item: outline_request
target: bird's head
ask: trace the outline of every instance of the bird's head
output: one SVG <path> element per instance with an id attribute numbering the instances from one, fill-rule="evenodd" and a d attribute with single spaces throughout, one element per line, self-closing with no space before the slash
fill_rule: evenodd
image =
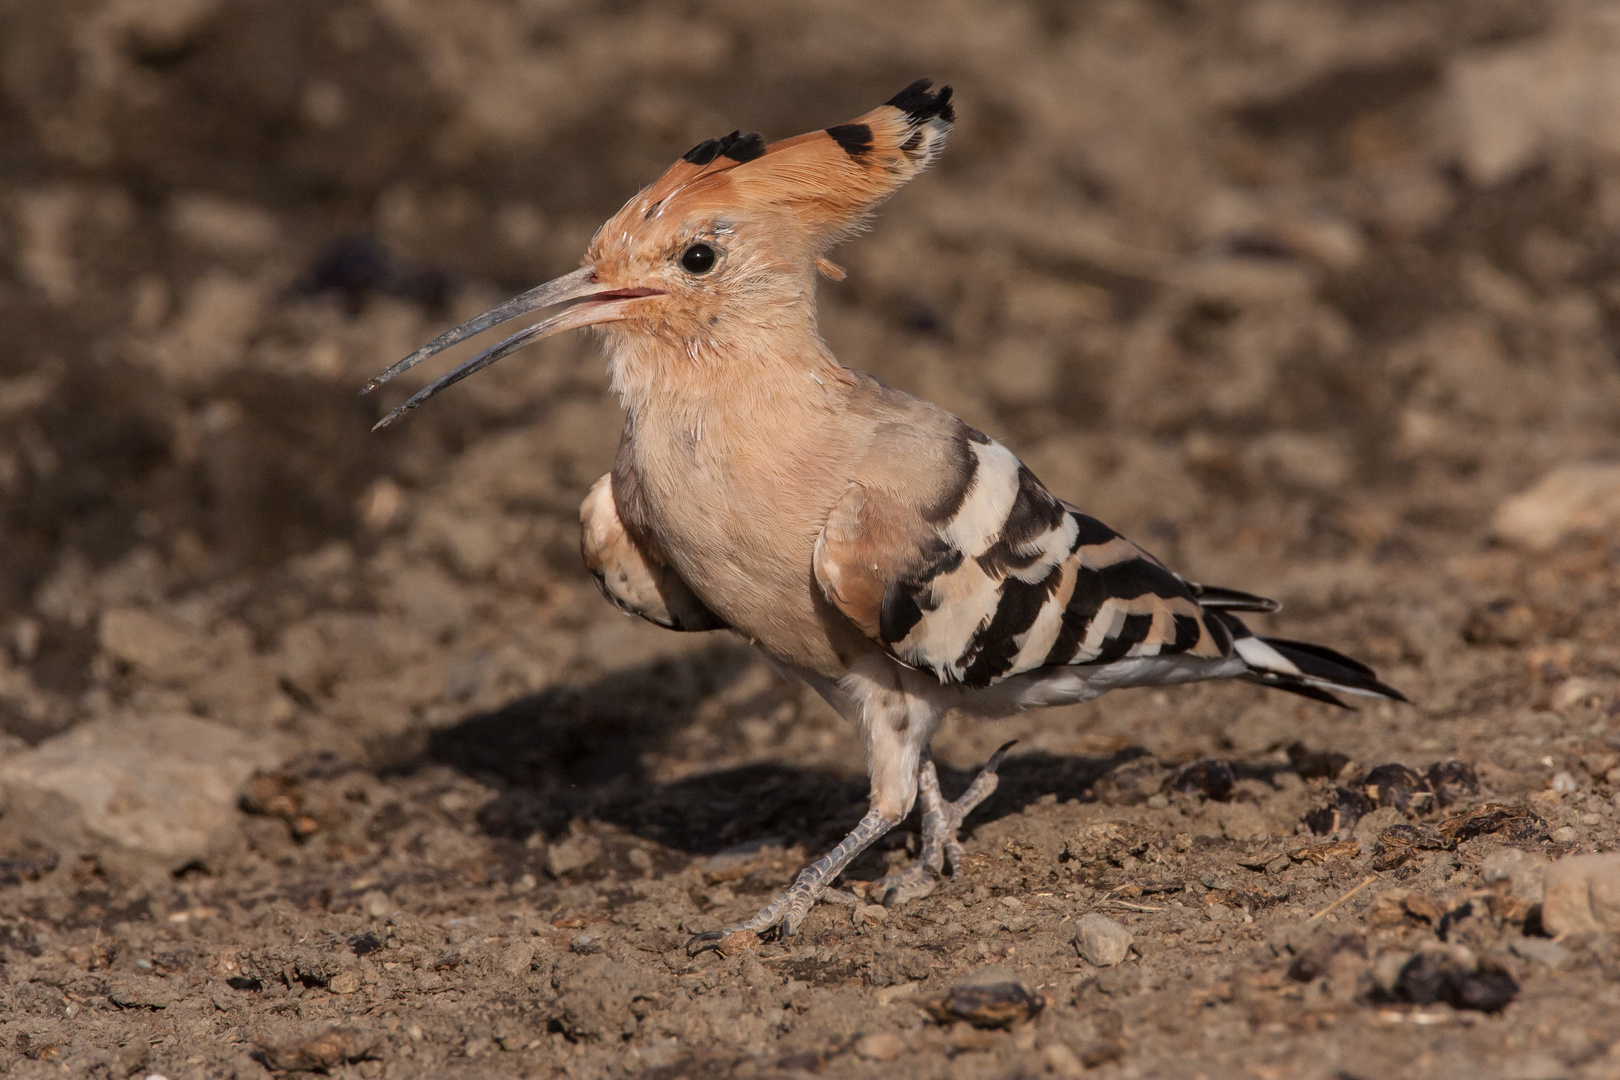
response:
<path id="1" fill-rule="evenodd" d="M 579 269 L 529 291 L 445 333 L 369 382 L 368 391 L 433 355 L 491 327 L 547 307 L 565 308 L 473 357 L 406 401 L 376 425 L 381 428 L 434 394 L 525 345 L 567 330 L 596 325 L 618 343 L 659 342 L 690 355 L 716 351 L 798 318 L 813 329 L 813 281 L 816 268 L 838 273 L 823 257 L 830 247 L 858 231 L 879 203 L 930 164 L 955 120 L 948 86 L 932 92 L 929 80 L 918 80 L 879 108 L 845 124 L 769 144 L 754 132 L 700 142 L 599 229 Z"/>

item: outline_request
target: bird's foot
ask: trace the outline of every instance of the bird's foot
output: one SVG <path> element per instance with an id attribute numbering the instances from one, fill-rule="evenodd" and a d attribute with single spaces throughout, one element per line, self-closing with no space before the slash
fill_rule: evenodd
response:
<path id="1" fill-rule="evenodd" d="M 1015 740 L 1000 747 L 990 758 L 963 794 L 956 801 L 946 802 L 941 792 L 934 763 L 928 759 L 919 770 L 919 800 L 922 806 L 922 853 L 916 863 L 877 880 L 868 888 L 868 895 L 881 897 L 882 905 L 890 908 L 930 895 L 944 876 L 947 861 L 953 878 L 960 869 L 963 858 L 963 850 L 957 835 L 966 816 L 994 792 L 999 782 L 997 770 L 1008 750 L 1015 744 Z"/>
<path id="2" fill-rule="evenodd" d="M 730 927 L 695 935 L 686 943 L 689 956 L 718 947 L 718 943 L 731 934 L 749 930 L 763 937 L 773 933 L 778 941 L 794 934 L 816 902 L 825 898 L 842 903 L 844 894 L 829 887 L 854 858 L 890 829 L 897 820 L 886 818 L 874 809 L 867 814 L 856 828 L 830 852 L 800 872 L 793 884 L 748 920 Z"/>
<path id="3" fill-rule="evenodd" d="M 696 934 L 687 942 L 687 953 L 691 955 L 718 948 L 721 941 L 735 933 L 751 931 L 763 938 L 773 934 L 779 941 L 795 933 L 810 909 L 828 890 L 825 884 L 816 884 L 806 880 L 810 872 L 808 867 L 794 883 L 748 920 L 722 929 Z"/>

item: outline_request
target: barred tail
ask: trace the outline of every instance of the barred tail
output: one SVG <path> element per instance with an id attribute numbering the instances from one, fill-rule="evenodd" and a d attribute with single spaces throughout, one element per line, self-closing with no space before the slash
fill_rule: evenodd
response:
<path id="1" fill-rule="evenodd" d="M 1406 702 L 1407 698 L 1397 690 L 1381 682 L 1370 667 L 1324 646 L 1291 640 L 1256 636 L 1235 616 L 1224 610 L 1216 610 L 1209 613 L 1221 621 L 1232 634 L 1234 651 L 1247 664 L 1248 672 L 1239 677 L 1258 684 L 1348 708 L 1334 692 Z"/>

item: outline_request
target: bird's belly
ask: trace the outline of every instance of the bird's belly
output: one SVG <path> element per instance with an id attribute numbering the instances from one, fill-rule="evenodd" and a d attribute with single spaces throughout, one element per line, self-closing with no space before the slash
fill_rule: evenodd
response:
<path id="1" fill-rule="evenodd" d="M 695 593 L 728 624 L 780 661 L 832 675 L 842 673 L 841 650 L 834 644 L 830 617 L 837 614 L 826 604 L 814 579 L 811 559 L 815 533 L 805 534 L 795 522 L 715 514 L 704 521 L 700 529 L 671 528 L 662 538 L 668 555 Z"/>

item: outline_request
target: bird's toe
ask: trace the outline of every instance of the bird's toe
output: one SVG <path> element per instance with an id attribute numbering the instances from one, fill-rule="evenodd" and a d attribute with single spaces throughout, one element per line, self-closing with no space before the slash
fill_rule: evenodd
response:
<path id="1" fill-rule="evenodd" d="M 898 907 L 910 901 L 923 898 L 935 891 L 940 879 L 938 873 L 924 863 L 915 863 L 905 869 L 893 872 L 874 882 L 868 891 L 868 895 L 881 897 L 881 903 L 886 908 Z"/>
<path id="2" fill-rule="evenodd" d="M 689 956 L 695 956 L 707 951 L 718 950 L 719 942 L 727 935 L 728 931 L 720 930 L 715 930 L 694 934 L 687 942 L 685 948 Z"/>

